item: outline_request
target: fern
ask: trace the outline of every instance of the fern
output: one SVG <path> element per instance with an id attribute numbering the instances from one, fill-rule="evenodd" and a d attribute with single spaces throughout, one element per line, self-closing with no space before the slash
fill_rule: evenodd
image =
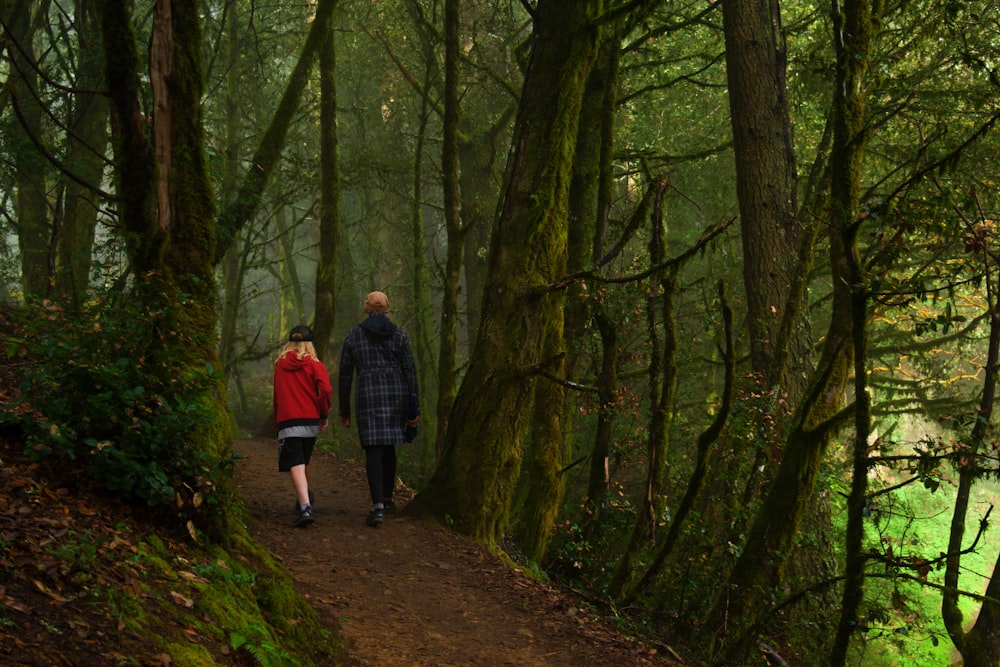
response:
<path id="1" fill-rule="evenodd" d="M 235 630 L 230 632 L 230 642 L 234 651 L 244 650 L 248 653 L 263 667 L 298 667 L 299 664 L 293 656 L 281 649 L 279 645 L 273 641 L 263 627 L 255 625 L 249 625 L 241 632 Z"/>

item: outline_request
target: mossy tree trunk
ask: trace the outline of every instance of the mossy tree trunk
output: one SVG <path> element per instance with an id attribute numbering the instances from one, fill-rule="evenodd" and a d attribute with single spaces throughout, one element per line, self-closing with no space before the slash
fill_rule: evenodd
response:
<path id="1" fill-rule="evenodd" d="M 445 83 L 443 92 L 444 104 L 442 164 L 444 215 L 446 234 L 446 256 L 444 269 L 439 338 L 436 419 L 437 424 L 436 445 L 437 455 L 441 455 L 456 394 L 455 362 L 457 350 L 458 310 L 463 250 L 459 184 L 458 147 L 459 100 L 458 95 L 458 61 L 460 57 L 459 30 L 460 0 L 446 0 L 444 10 Z"/>
<path id="2" fill-rule="evenodd" d="M 602 28 L 596 57 L 585 87 L 577 136 L 569 201 L 567 271 L 571 274 L 587 270 L 595 264 L 595 237 L 609 194 L 615 111 L 622 19 Z M 557 519 L 566 490 L 565 468 L 573 456 L 573 426 L 577 403 L 577 393 L 547 379 L 539 386 L 532 429 L 513 527 L 516 540 L 527 557 L 536 562 L 542 562 Z M 547 370 L 550 377 L 565 378 L 571 383 L 578 384 L 577 368 L 588 332 L 590 301 L 586 281 L 575 281 L 568 286 L 564 318 L 566 358 Z M 561 409 L 556 403 L 557 399 L 563 402 Z"/>
<path id="3" fill-rule="evenodd" d="M 846 560 L 840 620 L 829 663 L 836 667 L 846 664 L 851 635 L 857 631 L 864 594 L 864 571 L 867 560 L 864 550 L 864 513 L 869 469 L 868 452 L 868 435 L 870 428 L 870 400 L 867 385 L 867 358 L 868 299 L 862 263 L 856 243 L 860 225 L 860 177 L 865 145 L 867 89 L 866 77 L 873 48 L 877 22 L 881 19 L 882 1 L 845 0 L 840 13 L 834 13 L 833 37 L 837 61 L 835 88 L 833 92 L 833 136 L 831 197 L 834 232 L 841 241 L 845 270 L 844 281 L 851 291 L 843 299 L 849 301 L 855 396 L 855 428 L 853 454 L 852 486 L 847 505 Z"/>
<path id="4" fill-rule="evenodd" d="M 128 2 L 107 0 L 102 25 L 107 63 L 107 82 L 121 134 L 115 153 L 119 156 L 119 191 L 124 193 L 121 212 L 126 228 L 126 243 L 136 278 L 137 294 L 155 322 L 148 345 L 147 364 L 164 366 L 164 391 L 172 391 L 187 404 L 200 404 L 215 418 L 196 427 L 175 455 L 191 457 L 197 452 L 220 464 L 231 458 L 230 432 L 222 382 L 208 385 L 195 396 L 183 379 L 201 373 L 207 367 L 218 368 L 216 343 L 217 303 L 214 270 L 215 231 L 213 198 L 203 154 L 201 40 L 197 1 L 193 0 L 160 0 L 154 8 L 150 45 L 149 74 L 155 111 L 150 136 L 146 137 L 139 102 L 139 61 Z M 211 526 L 225 532 L 225 526 Z"/>
<path id="5" fill-rule="evenodd" d="M 1000 296 L 998 292 L 999 272 L 988 268 L 997 261 L 996 249 L 982 247 L 981 251 L 986 268 L 986 295 L 990 311 L 990 330 L 982 393 L 972 429 L 957 460 L 959 478 L 949 535 L 949 542 L 946 558 L 941 612 L 946 630 L 966 665 L 1000 666 L 1000 554 L 992 570 L 978 615 L 972 626 L 966 630 L 963 614 L 959 605 L 962 557 L 968 547 L 963 543 L 973 487 L 991 465 L 992 455 L 989 451 L 992 417 L 997 396 L 997 382 L 1000 371 Z"/>
<path id="6" fill-rule="evenodd" d="M 76 95 L 68 126 L 67 166 L 75 177 L 66 181 L 62 229 L 58 239 L 57 270 L 55 274 L 56 292 L 70 308 L 79 309 L 87 299 L 97 218 L 100 205 L 100 189 L 103 179 L 105 151 L 108 143 L 108 105 L 105 96 L 93 92 L 101 87 L 103 56 L 101 52 L 98 5 L 94 0 L 80 0 L 77 4 L 77 23 L 80 33 L 79 76 L 75 86 L 82 91 Z"/>
<path id="7" fill-rule="evenodd" d="M 106 76 L 115 124 L 117 128 L 115 147 L 117 169 L 115 174 L 120 195 L 118 214 L 122 224 L 130 264 L 139 281 L 161 266 L 165 234 L 156 221 L 154 189 L 155 175 L 149 138 L 145 135 L 144 111 L 140 104 L 139 72 L 143 70 L 137 50 L 137 41 L 132 27 L 131 4 L 125 0 L 105 0 L 102 16 L 102 34 L 105 48 Z"/>
<path id="8" fill-rule="evenodd" d="M 774 413 L 766 416 L 775 428 L 759 427 L 758 447 L 747 486 L 739 502 L 756 501 L 766 489 L 780 459 L 784 423 L 790 416 L 789 407 L 804 393 L 806 373 L 796 371 L 809 366 L 811 337 L 804 331 L 808 324 L 805 309 L 806 282 L 812 262 L 816 226 L 806 229 L 798 219 L 796 188 L 797 180 L 785 81 L 786 56 L 778 3 L 767 0 L 727 0 L 722 2 L 726 63 L 740 221 L 750 363 L 757 385 L 747 391 L 776 393 Z"/>
<path id="9" fill-rule="evenodd" d="M 570 457 L 570 446 L 566 429 L 566 391 L 557 378 L 563 377 L 565 366 L 562 336 L 551 336 L 545 341 L 549 348 L 543 351 L 543 358 L 552 360 L 545 368 L 547 377 L 537 382 L 529 439 L 525 446 L 525 457 L 511 531 L 525 556 L 534 562 L 540 562 L 544 555 L 558 515 L 565 488 L 563 469 Z"/>
<path id="10" fill-rule="evenodd" d="M 523 454 L 523 441 L 534 407 L 535 383 L 538 372 L 554 365 L 563 331 L 562 295 L 548 288 L 565 273 L 569 190 L 583 91 L 597 45 L 597 29 L 592 22 L 603 7 L 603 1 L 541 0 L 535 10 L 531 56 L 518 113 L 502 206 L 492 239 L 487 284 L 479 336 L 449 418 L 442 457 L 431 482 L 416 500 L 418 506 L 486 544 L 494 544 L 503 536 Z"/>
<path id="11" fill-rule="evenodd" d="M 334 31 L 331 24 L 319 55 L 319 70 L 321 95 L 320 108 L 320 199 L 319 252 L 316 277 L 316 295 L 313 320 L 315 346 L 320 358 L 327 361 L 331 359 L 331 344 L 336 318 L 336 272 L 340 240 L 340 197 L 338 151 L 338 141 L 336 125 L 336 102 Z"/>
<path id="12" fill-rule="evenodd" d="M 855 315 L 851 266 L 859 208 L 859 192 L 863 150 L 860 129 L 863 118 L 863 97 L 859 94 L 838 97 L 839 108 L 835 109 L 837 138 L 831 156 L 831 202 L 829 236 L 832 291 L 831 318 L 818 364 L 787 431 L 780 464 L 763 502 L 756 512 L 743 549 L 703 629 L 705 645 L 711 647 L 712 660 L 727 664 L 739 661 L 746 654 L 767 611 L 774 590 L 782 584 L 798 527 L 811 506 L 812 496 L 821 461 L 834 434 L 848 422 L 852 408 L 843 409 L 844 392 L 853 364 L 853 323 Z M 866 62 L 854 63 L 851 91 L 859 93 Z M 867 37 L 870 26 L 860 24 L 855 27 Z"/>
<path id="13" fill-rule="evenodd" d="M 10 101 L 21 125 L 7 135 L 6 140 L 10 141 L 16 175 L 16 193 L 15 209 L 21 272 L 21 288 L 26 297 L 47 298 L 51 293 L 50 246 L 53 232 L 47 199 L 47 177 L 52 169 L 38 146 L 43 140 L 43 107 L 39 99 L 35 31 L 40 23 L 35 20 L 36 12 L 48 12 L 44 3 L 35 3 L 28 0 L 5 3 L 4 24 L 6 28 L 7 50 L 11 63 L 7 86 Z"/>
<path id="14" fill-rule="evenodd" d="M 164 232 L 165 244 L 161 266 L 151 270 L 161 274 L 164 301 L 171 305 L 163 325 L 164 338 L 160 343 L 169 358 L 183 360 L 189 367 L 178 369 L 181 377 L 190 371 L 196 372 L 207 365 L 217 369 L 216 327 L 218 319 L 216 282 L 214 272 L 216 242 L 214 197 L 206 166 L 201 103 L 203 95 L 202 44 L 199 13 L 201 4 L 196 0 L 159 0 L 154 7 L 153 31 L 150 48 L 150 78 L 153 94 L 153 154 L 155 158 L 157 215 L 151 222 Z M 222 462 L 231 456 L 230 430 L 223 385 L 220 381 L 200 396 L 185 396 L 188 401 L 203 403 L 216 417 L 215 421 L 203 425 L 188 440 L 188 447 L 208 454 L 212 461 Z"/>

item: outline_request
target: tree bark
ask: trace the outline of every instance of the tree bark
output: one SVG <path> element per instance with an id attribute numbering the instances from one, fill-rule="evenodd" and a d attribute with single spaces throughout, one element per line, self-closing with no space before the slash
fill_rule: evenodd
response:
<path id="1" fill-rule="evenodd" d="M 8 84 L 11 102 L 24 131 L 8 137 L 11 142 L 16 178 L 16 205 L 17 233 L 20 257 L 22 290 L 26 297 L 43 298 L 50 295 L 54 254 L 51 248 L 53 230 L 48 211 L 46 177 L 50 170 L 48 162 L 36 145 L 43 140 L 43 110 L 39 98 L 37 64 L 35 53 L 35 15 L 37 11 L 47 12 L 47 7 L 33 7 L 34 3 L 24 0 L 10 4 L 10 14 L 3 19 L 8 27 L 7 45 L 11 66 Z"/>
<path id="2" fill-rule="evenodd" d="M 80 72 L 76 86 L 81 91 L 75 94 L 67 150 L 67 164 L 76 179 L 67 179 L 63 220 L 58 240 L 57 270 L 55 274 L 56 289 L 62 299 L 73 309 L 81 308 L 86 299 L 89 286 L 94 241 L 100 201 L 100 190 L 105 163 L 105 154 L 108 142 L 108 102 L 103 96 L 90 91 L 98 89 L 101 84 L 103 59 L 100 42 L 99 15 L 94 0 L 79 0 L 76 9 L 76 18 L 80 39 Z"/>
<path id="3" fill-rule="evenodd" d="M 608 193 L 614 137 L 614 123 L 622 24 L 620 19 L 608 27 L 602 27 L 594 65 L 588 74 L 577 135 L 572 180 L 570 185 L 567 260 L 567 270 L 570 274 L 591 268 L 595 261 L 595 235 Z M 527 557 L 536 563 L 543 560 L 566 490 L 566 475 L 563 471 L 574 455 L 573 430 L 578 395 L 573 391 L 566 391 L 549 380 L 539 388 L 525 474 L 521 476 L 520 499 L 514 525 L 515 537 Z M 565 361 L 550 369 L 550 373 L 574 383 L 588 332 L 590 301 L 587 284 L 581 280 L 568 285 L 565 312 Z M 561 409 L 554 404 L 556 395 L 565 397 Z M 557 433 L 562 442 L 554 441 Z"/>
<path id="4" fill-rule="evenodd" d="M 755 391 L 774 392 L 791 400 L 774 400 L 774 404 L 779 410 L 804 394 L 806 374 L 788 371 L 807 367 L 810 362 L 808 324 L 804 308 L 807 281 L 816 233 L 801 226 L 797 210 L 797 180 L 785 81 L 786 54 L 777 0 L 725 0 L 722 4 L 729 97 L 743 253 L 743 271 L 751 368 L 760 387 Z M 760 442 L 752 470 L 761 472 L 751 477 L 742 502 L 754 501 L 766 490 L 781 455 L 783 424 L 791 414 L 786 409 L 771 416 L 778 428 L 759 430 L 774 437 Z"/>
<path id="5" fill-rule="evenodd" d="M 319 68 L 321 93 L 320 112 L 320 198 L 319 251 L 316 274 L 316 293 L 313 323 L 314 343 L 321 360 L 331 359 L 331 342 L 336 316 L 337 259 L 339 255 L 340 233 L 339 223 L 340 213 L 340 181 L 338 161 L 338 140 L 336 126 L 336 94 L 334 32 L 330 28 L 319 55 Z"/>
<path id="6" fill-rule="evenodd" d="M 445 229 L 447 238 L 440 323 L 440 339 L 438 357 L 438 388 L 436 416 L 437 428 L 436 441 L 438 457 L 444 444 L 456 393 L 456 375 L 454 366 L 457 352 L 458 311 L 463 249 L 458 166 L 458 133 L 459 111 L 458 88 L 459 28 L 460 0 L 446 0 L 444 26 L 445 66 L 443 143 L 442 150 L 442 168 Z"/>
<path id="7" fill-rule="evenodd" d="M 536 373 L 557 361 L 549 356 L 562 336 L 562 296 L 547 287 L 565 273 L 568 193 L 583 90 L 596 48 L 597 28 L 590 23 L 604 5 L 601 1 L 542 0 L 536 7 L 531 58 L 518 115 L 502 207 L 491 244 L 489 271 L 480 334 L 450 416 L 441 460 L 431 482 L 416 500 L 418 506 L 486 544 L 496 544 L 504 533 L 523 454 L 522 443 L 532 411 Z"/>
<path id="8" fill-rule="evenodd" d="M 870 400 L 867 388 L 867 358 L 868 296 L 856 241 L 860 224 L 860 177 L 865 143 L 866 77 L 875 34 L 875 23 L 880 17 L 882 3 L 865 0 L 845 0 L 842 13 L 834 12 L 834 42 L 837 59 L 837 73 L 833 99 L 834 131 L 831 169 L 835 175 L 832 183 L 831 198 L 835 233 L 839 233 L 846 271 L 844 279 L 851 292 L 841 298 L 849 301 L 855 381 L 855 432 L 854 436 L 852 486 L 848 501 L 848 524 L 845 538 L 846 546 L 845 580 L 841 606 L 841 616 L 831 655 L 831 666 L 845 665 L 851 636 L 858 626 L 858 615 L 864 598 L 864 569 L 867 561 L 864 550 L 864 511 L 868 474 L 868 435 L 870 428 Z"/>

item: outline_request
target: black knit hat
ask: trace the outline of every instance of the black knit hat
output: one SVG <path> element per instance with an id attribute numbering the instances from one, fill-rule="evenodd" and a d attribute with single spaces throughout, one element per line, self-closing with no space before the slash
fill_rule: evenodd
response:
<path id="1" fill-rule="evenodd" d="M 313 339 L 313 333 L 310 327 L 306 325 L 297 325 L 291 329 L 288 340 L 290 342 L 311 342 Z"/>

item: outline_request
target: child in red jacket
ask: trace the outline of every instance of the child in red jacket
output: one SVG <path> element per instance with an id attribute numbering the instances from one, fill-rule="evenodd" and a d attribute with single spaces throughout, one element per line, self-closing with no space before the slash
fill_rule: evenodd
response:
<path id="1" fill-rule="evenodd" d="M 319 431 L 326 428 L 332 397 L 332 389 L 326 366 L 318 359 L 312 340 L 312 331 L 308 326 L 298 325 L 291 330 L 288 341 L 282 349 L 275 364 L 273 387 L 273 406 L 278 445 L 278 472 L 289 472 L 293 481 L 297 498 L 295 524 L 303 528 L 313 523 L 312 497 L 308 484 L 308 470 L 313 450 Z"/>

